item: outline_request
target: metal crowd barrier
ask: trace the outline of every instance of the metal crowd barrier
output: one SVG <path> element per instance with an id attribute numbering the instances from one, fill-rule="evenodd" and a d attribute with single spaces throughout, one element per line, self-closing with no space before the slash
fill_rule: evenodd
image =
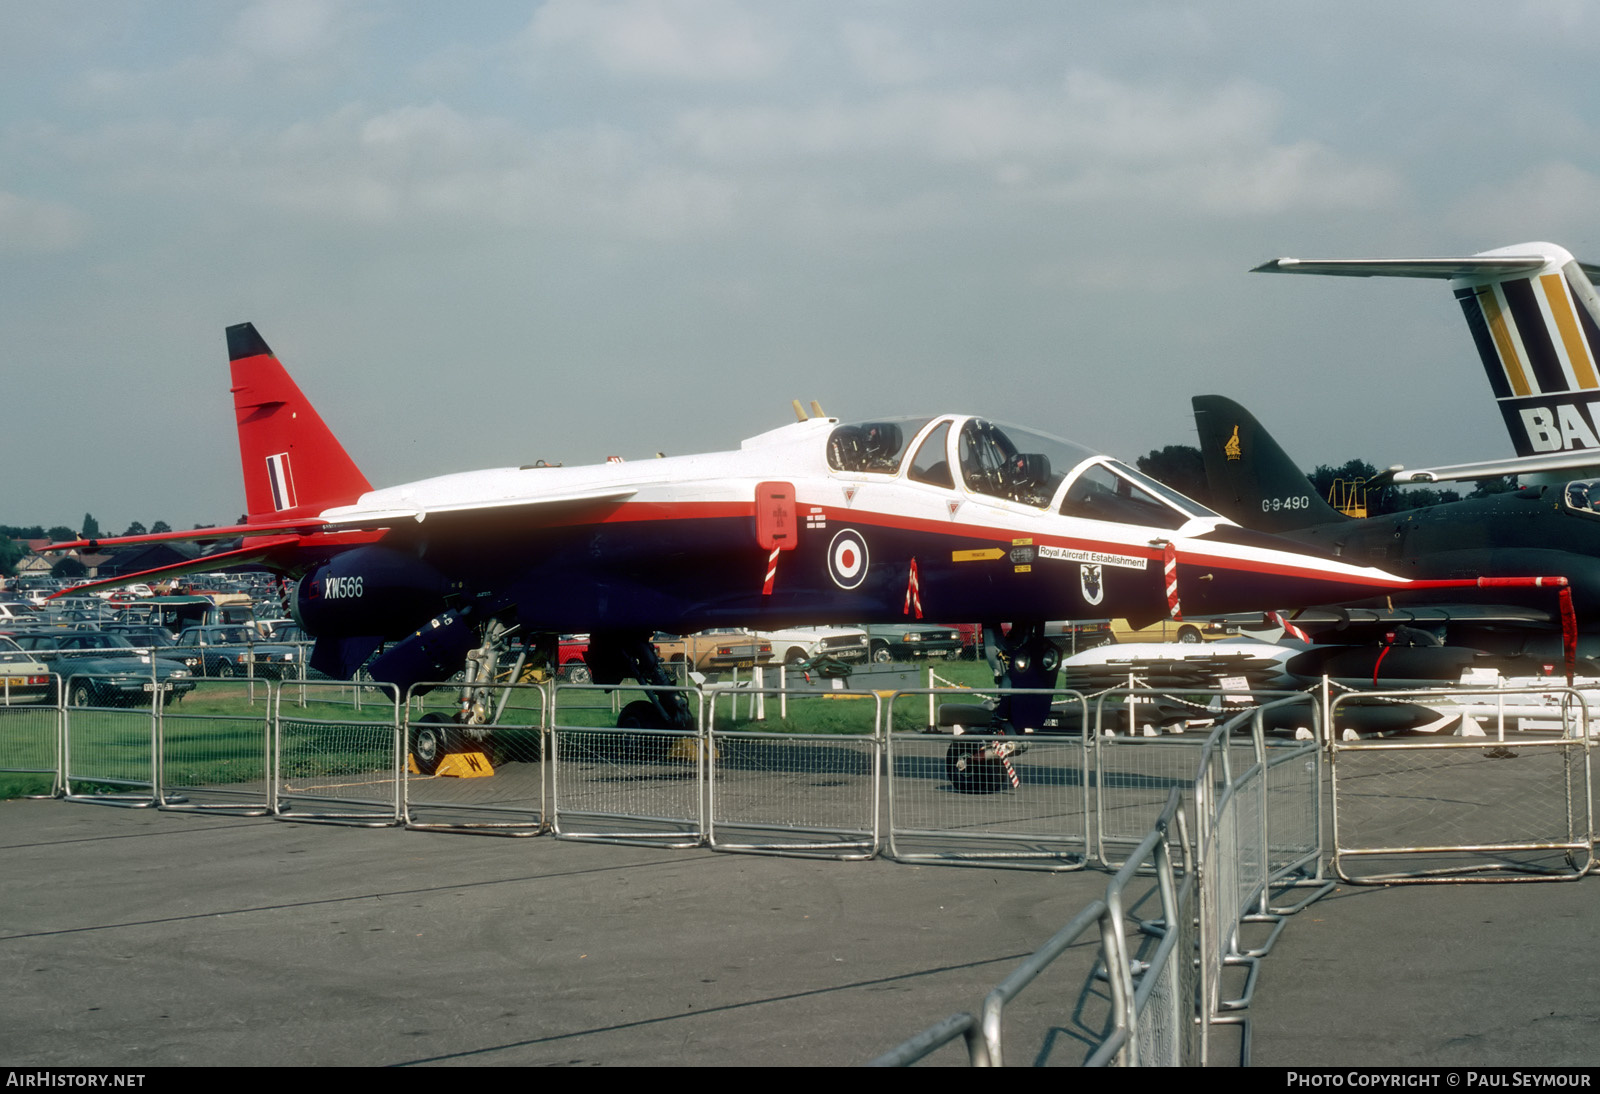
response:
<path id="1" fill-rule="evenodd" d="M 303 684 L 304 704 L 292 704 L 286 712 L 283 688 L 271 688 L 273 749 L 269 804 L 273 816 L 287 820 L 387 826 L 402 824 L 401 787 L 404 756 L 400 695 L 391 684 L 360 685 L 364 692 L 360 705 L 343 701 L 350 683 L 308 681 Z"/>
<path id="2" fill-rule="evenodd" d="M 406 696 L 402 758 L 402 813 L 406 828 L 519 836 L 540 835 L 548 824 L 547 764 L 543 762 L 548 753 L 549 695 L 544 685 L 509 683 L 477 686 L 493 712 L 483 725 L 465 727 L 449 724 L 448 717 L 459 704 L 459 685 L 439 682 L 414 684 Z M 431 772 L 421 771 L 414 758 L 419 733 L 434 733 L 448 757 Z"/>
<path id="3" fill-rule="evenodd" d="M 63 770 L 62 729 L 65 715 L 62 704 L 63 692 L 59 675 L 51 673 L 43 694 L 11 688 L 8 676 L 4 689 L 0 691 L 0 772 L 24 775 L 48 776 L 50 797 L 61 792 L 60 776 Z"/>
<path id="4" fill-rule="evenodd" d="M 883 699 L 874 692 L 844 689 L 809 692 L 753 687 L 706 690 L 704 737 L 707 762 L 707 843 L 712 849 L 854 859 L 873 858 L 880 843 L 880 815 Z M 788 711 L 799 705 L 834 714 L 835 733 L 803 733 L 784 730 Z M 769 729 L 755 716 L 781 710 L 778 727 Z M 742 705 L 750 716 L 741 721 L 737 713 Z"/>
<path id="5" fill-rule="evenodd" d="M 1462 708 L 1497 718 L 1494 736 L 1436 739 L 1411 738 L 1328 741 L 1332 804 L 1332 869 L 1350 883 L 1379 884 L 1454 881 L 1577 880 L 1592 869 L 1595 834 L 1592 801 L 1590 714 L 1585 694 L 1573 688 L 1537 688 L 1494 690 L 1492 702 L 1481 689 L 1369 693 L 1338 697 L 1332 704 L 1332 720 L 1344 701 L 1395 699 L 1402 702 L 1466 700 Z M 1549 728 L 1507 734 L 1505 698 L 1521 696 L 1557 697 L 1557 706 L 1527 704 Z M 1363 872 L 1368 864 L 1389 863 L 1392 869 Z"/>
<path id="6" fill-rule="evenodd" d="M 1168 790 L 1177 786 L 1187 793 L 1195 781 L 1204 748 L 1210 740 L 1212 726 L 1190 733 L 1158 733 L 1140 723 L 1139 706 L 1177 700 L 1196 711 L 1196 717 L 1230 718 L 1255 711 L 1258 701 L 1295 700 L 1287 708 L 1274 705 L 1273 710 L 1303 710 L 1307 728 L 1316 726 L 1318 714 L 1310 697 L 1300 692 L 1256 691 L 1250 704 L 1229 703 L 1239 694 L 1236 690 L 1187 688 L 1175 693 L 1172 689 L 1116 688 L 1095 695 L 1093 750 L 1095 797 L 1095 854 L 1105 865 L 1118 865 L 1118 847 L 1132 847 L 1140 843 L 1161 811 Z M 1245 751 L 1250 745 L 1236 740 L 1231 747 Z M 1314 741 L 1314 733 L 1307 732 L 1307 741 Z"/>
<path id="7" fill-rule="evenodd" d="M 701 846 L 707 835 L 705 791 L 705 693 L 699 689 L 636 685 L 622 690 L 594 684 L 555 684 L 550 708 L 551 830 L 557 837 L 680 847 Z M 680 693 L 690 702 L 696 728 L 691 730 L 647 728 L 657 717 L 645 693 Z M 623 702 L 630 693 L 641 697 Z"/>
<path id="8" fill-rule="evenodd" d="M 101 697 L 87 676 L 73 675 L 64 678 L 61 730 L 61 788 L 64 799 L 147 809 L 157 804 L 157 722 L 154 707 L 112 706 L 110 696 Z M 152 701 L 154 693 L 154 672 L 152 668 Z"/>
<path id="9" fill-rule="evenodd" d="M 1345 881 L 1577 878 L 1592 868 L 1591 712 L 1582 692 L 1556 688 L 1286 696 L 1245 711 L 1202 733 L 1146 736 L 1137 704 L 1171 697 L 1171 692 L 1049 693 L 1063 722 L 1079 719 L 1087 733 L 934 733 L 939 698 L 971 698 L 967 690 L 913 689 L 888 694 L 741 687 L 619 688 L 564 683 L 491 687 L 493 718 L 470 730 L 447 721 L 456 693 L 443 684 L 430 694 L 336 681 L 267 684 L 262 713 L 209 714 L 195 706 L 218 682 L 170 705 L 152 677 L 149 705 L 91 706 L 66 700 L 36 708 L 0 707 L 4 723 L 31 726 L 25 741 L 0 745 L 0 767 L 51 770 L 68 798 L 171 808 L 264 807 L 282 819 L 515 833 L 740 851 L 866 858 L 882 847 L 899 860 L 1064 868 L 1121 858 L 1104 900 L 1087 909 L 993 992 L 978 1013 L 949 1019 L 883 1058 L 904 1063 L 964 1036 L 972 1063 L 1002 1063 L 1004 1006 L 1084 933 L 1097 926 L 1113 1011 L 1108 1034 L 1089 1062 L 1208 1063 L 1219 1026 L 1242 1026 L 1241 1056 L 1249 1056 L 1247 1012 L 1258 966 L 1284 922 L 1271 897 L 1292 885 L 1328 886 L 1322 875 L 1322 763 L 1330 765 L 1333 866 Z M 1451 701 L 1494 728 L 1492 737 L 1336 740 L 1343 707 L 1387 701 Z M 476 753 L 494 767 L 495 777 L 425 776 L 410 765 L 416 734 L 443 725 L 469 768 Z M 781 718 L 766 725 L 775 692 L 779 711 L 799 703 L 837 711 L 832 733 L 796 732 Z M 1135 875 L 1153 883 L 1162 911 L 1129 937 L 1128 886 Z M 660 729 L 647 692 L 677 692 L 689 704 L 693 729 Z M 1179 697 L 1202 712 L 1226 698 L 1186 688 Z M 1030 747 L 999 762 L 977 748 L 1022 741 Z M 1363 864 L 1397 860 L 1399 869 L 1365 873 Z M 1313 728 L 1304 741 L 1280 733 L 1304 722 Z"/>
<path id="10" fill-rule="evenodd" d="M 157 748 L 157 805 L 168 810 L 222 812 L 261 815 L 270 812 L 273 723 L 270 687 L 259 683 L 252 688 L 240 682 L 199 680 L 192 691 L 180 697 L 162 691 L 154 708 Z M 249 714 L 202 712 L 195 709 L 215 700 L 233 698 L 243 687 L 253 694 Z"/>
<path id="11" fill-rule="evenodd" d="M 1089 857 L 1089 780 L 1086 735 L 1081 732 L 1006 735 L 969 730 L 952 735 L 921 719 L 924 704 L 936 721 L 940 698 L 970 701 L 973 692 L 963 689 L 908 689 L 894 692 L 887 706 L 888 816 L 887 855 L 897 861 L 1059 870 L 1082 869 Z M 1058 715 L 1087 724 L 1088 708 L 1084 696 L 1074 691 L 1019 689 L 1009 694 L 1049 696 Z M 1022 745 L 1021 751 L 995 759 L 992 752 Z"/>
<path id="12" fill-rule="evenodd" d="M 885 1066 L 905 1066 L 962 1037 L 974 1067 L 1003 1064 L 1003 1007 L 1093 927 L 1099 926 L 1101 966 L 1111 991 L 1111 1026 L 1085 1064 L 1204 1065 L 1211 1061 L 1210 1030 L 1221 1025 L 1243 1025 L 1258 963 L 1270 950 L 1284 921 L 1269 910 L 1270 888 L 1290 877 L 1290 855 L 1275 855 L 1273 795 L 1283 792 L 1293 772 L 1311 784 L 1320 779 L 1315 741 L 1298 743 L 1275 764 L 1264 733 L 1267 717 L 1311 699 L 1301 694 L 1239 714 L 1209 731 L 1196 750 L 1190 786 L 1167 785 L 1162 811 L 1108 885 L 1105 900 L 1092 903 L 991 992 L 980 1009 L 981 1019 L 970 1013 L 956 1015 L 919 1034 L 873 1062 Z M 1130 883 L 1145 870 L 1154 870 L 1161 916 L 1149 922 L 1131 922 L 1123 905 Z M 1234 965 L 1248 968 L 1245 990 L 1237 999 L 1222 998 L 1224 970 Z M 1241 942 L 1240 931 L 1247 924 L 1272 924 L 1271 937 L 1251 949 Z M 1153 948 L 1134 953 L 1127 944 L 1130 922 Z M 1244 763 L 1236 765 L 1235 734 L 1249 733 Z M 1192 810 L 1196 819 L 1192 850 L 1185 811 Z M 1248 1064 L 1249 1041 L 1247 1024 L 1239 1052 Z M 1269 783 L 1268 771 L 1280 769 Z"/>
<path id="13" fill-rule="evenodd" d="M 1196 872 L 1190 851 L 1180 795 L 1173 789 L 1155 825 L 1108 884 L 1104 899 L 1091 902 L 988 994 L 977 1011 L 954 1014 L 872 1061 L 872 1066 L 909 1066 L 959 1038 L 964 1040 L 971 1066 L 1003 1066 L 1005 1008 L 1092 929 L 1098 934 L 1100 969 L 1110 989 L 1110 1028 L 1105 1039 L 1087 1058 L 1085 1066 L 1144 1064 L 1173 1066 L 1199 1061 L 1200 1028 L 1192 1001 L 1199 997 L 1194 977 L 1197 966 L 1190 956 L 1196 947 Z M 1155 872 L 1161 918 L 1137 925 L 1146 940 L 1154 940 L 1150 953 L 1136 956 L 1128 942 L 1126 897 L 1130 886 L 1145 867 Z"/>
<path id="14" fill-rule="evenodd" d="M 1267 717 L 1312 702 L 1312 696 L 1299 695 L 1276 700 L 1232 719 L 1207 741 L 1194 782 L 1194 806 L 1197 822 L 1196 863 L 1201 881 L 1199 948 L 1201 993 L 1206 1027 L 1235 1024 L 1242 1027 L 1241 1059 L 1248 1064 L 1249 1032 L 1246 1011 L 1253 994 L 1260 960 L 1268 955 L 1286 923 L 1285 915 L 1270 908 L 1271 889 L 1289 880 L 1289 867 L 1271 868 L 1276 822 L 1269 800 L 1269 770 L 1275 766 L 1282 772 L 1296 772 L 1313 790 L 1320 780 L 1315 739 L 1286 745 L 1286 761 L 1273 765 L 1264 731 Z M 1222 998 L 1223 969 L 1240 966 L 1247 971 L 1241 992 L 1232 999 Z M 1251 923 L 1270 927 L 1269 936 L 1251 948 L 1242 943 L 1242 929 Z M 1239 757 L 1230 733 L 1249 726 L 1248 756 Z M 1318 888 L 1316 894 L 1295 906 L 1300 907 L 1332 888 L 1316 874 L 1304 879 Z M 1202 1064 L 1209 1062 L 1209 1035 L 1201 1039 Z M 1320 710 L 1312 704 L 1311 716 L 1320 731 Z M 1284 791 L 1284 776 L 1280 775 L 1276 789 Z"/>

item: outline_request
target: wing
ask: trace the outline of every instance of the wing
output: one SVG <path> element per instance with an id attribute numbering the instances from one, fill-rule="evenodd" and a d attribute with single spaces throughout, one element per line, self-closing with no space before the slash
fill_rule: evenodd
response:
<path id="1" fill-rule="evenodd" d="M 1454 258 L 1360 259 L 1307 260 L 1287 257 L 1276 259 L 1254 268 L 1250 272 L 1284 273 L 1363 277 L 1404 277 L 1448 280 L 1537 270 L 1549 262 L 1545 255 L 1511 255 L 1501 256 L 1477 255 L 1468 257 Z M 1586 273 L 1594 268 L 1583 263 Z"/>
<path id="2" fill-rule="evenodd" d="M 1502 459 L 1428 468 L 1406 469 L 1398 467 L 1391 469 L 1392 481 L 1403 484 L 1410 483 L 1457 482 L 1509 475 L 1524 475 L 1565 470 L 1593 469 L 1600 466 L 1600 449 L 1574 449 L 1544 455 L 1508 457 Z"/>
<path id="3" fill-rule="evenodd" d="M 327 510 L 321 515 L 328 529 L 365 528 L 382 528 L 405 521 L 420 523 L 435 515 L 463 515 L 482 512 L 502 512 L 515 509 L 534 510 L 543 507 L 567 506 L 575 503 L 624 501 L 638 492 L 634 485 L 554 491 L 533 496 L 511 497 L 480 497 L 396 505 L 359 503 Z M 372 495 L 376 499 L 385 492 Z"/>
<path id="4" fill-rule="evenodd" d="M 189 542 L 204 543 L 249 536 L 280 536 L 287 533 L 303 535 L 314 533 L 327 524 L 319 518 L 209 527 L 189 530 L 115 537 L 99 537 L 54 543 L 43 549 L 50 552 L 74 549 L 95 550 L 160 542 Z"/>

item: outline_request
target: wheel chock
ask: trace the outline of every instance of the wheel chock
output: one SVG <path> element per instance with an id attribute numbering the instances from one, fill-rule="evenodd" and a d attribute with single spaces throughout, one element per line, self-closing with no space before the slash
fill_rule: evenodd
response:
<path id="1" fill-rule="evenodd" d="M 486 755 L 480 752 L 447 753 L 441 760 L 434 774 L 439 777 L 470 778 L 490 777 L 496 774 Z"/>
<path id="2" fill-rule="evenodd" d="M 669 747 L 667 751 L 667 758 L 672 761 L 685 762 L 694 762 L 701 754 L 698 738 L 684 736 L 677 738 Z M 713 748 L 710 755 L 714 759 L 720 759 L 720 753 Z"/>

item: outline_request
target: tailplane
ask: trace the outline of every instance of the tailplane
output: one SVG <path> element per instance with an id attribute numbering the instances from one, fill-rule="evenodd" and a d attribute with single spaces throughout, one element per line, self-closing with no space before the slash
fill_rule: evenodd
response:
<path id="1" fill-rule="evenodd" d="M 246 498 L 247 525 L 313 516 L 328 508 L 351 503 L 373 488 L 251 323 L 245 323 L 227 328 L 232 386 Z"/>
<path id="2" fill-rule="evenodd" d="M 1351 260 L 1303 260 L 1283 257 L 1260 267 L 1255 271 L 1371 277 L 1376 276 L 1449 279 L 1519 457 L 1569 451 L 1600 450 L 1600 298 L 1592 282 L 1600 267 L 1576 261 L 1566 249 L 1550 243 L 1537 242 L 1516 245 L 1462 258 Z"/>
<path id="3" fill-rule="evenodd" d="M 1218 395 L 1193 396 L 1192 402 L 1213 508 L 1246 528 L 1273 533 L 1284 533 L 1341 520 L 1344 516 L 1319 497 L 1306 477 L 1253 415 L 1234 401 Z"/>

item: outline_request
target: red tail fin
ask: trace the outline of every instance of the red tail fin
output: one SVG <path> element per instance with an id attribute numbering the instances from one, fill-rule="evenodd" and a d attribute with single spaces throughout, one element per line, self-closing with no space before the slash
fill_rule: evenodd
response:
<path id="1" fill-rule="evenodd" d="M 233 393 L 247 505 L 247 524 L 309 516 L 334 506 L 352 503 L 372 487 L 250 322 L 227 327 Z"/>

